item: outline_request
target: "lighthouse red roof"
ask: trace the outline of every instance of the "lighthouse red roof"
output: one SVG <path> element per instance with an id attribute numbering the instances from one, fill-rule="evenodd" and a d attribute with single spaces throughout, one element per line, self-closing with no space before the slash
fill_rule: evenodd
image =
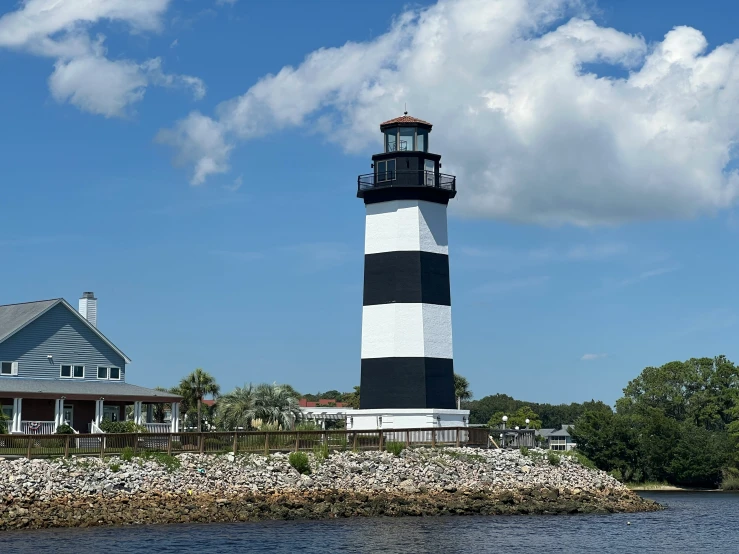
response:
<path id="1" fill-rule="evenodd" d="M 395 118 L 384 122 L 380 124 L 381 128 L 388 125 L 397 124 L 409 123 L 420 124 L 425 125 L 430 127 L 433 125 L 426 121 L 405 114 Z"/>

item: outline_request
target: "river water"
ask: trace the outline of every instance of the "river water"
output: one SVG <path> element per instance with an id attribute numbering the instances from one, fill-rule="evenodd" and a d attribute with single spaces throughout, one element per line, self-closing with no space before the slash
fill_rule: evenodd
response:
<path id="1" fill-rule="evenodd" d="M 517 552 L 647 553 L 739 553 L 739 494 L 712 492 L 656 492 L 642 494 L 668 506 L 668 510 L 656 513 L 612 515 L 451 517 L 354 519 L 350 520 L 180 525 L 0 532 L 0 553 L 91 553 L 146 552 L 157 553 L 248 552 L 291 553 L 295 552 L 383 554 Z"/>

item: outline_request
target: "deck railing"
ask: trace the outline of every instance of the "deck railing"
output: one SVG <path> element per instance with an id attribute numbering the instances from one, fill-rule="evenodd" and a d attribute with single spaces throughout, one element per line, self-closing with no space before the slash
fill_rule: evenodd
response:
<path id="1" fill-rule="evenodd" d="M 475 446 L 488 446 L 487 429 L 464 428 L 450 428 L 378 430 L 352 431 L 346 430 L 312 431 L 241 432 L 163 433 L 143 433 L 56 435 L 0 435 L 0 456 L 22 456 L 30 458 L 57 456 L 116 455 L 128 449 L 134 453 L 145 451 L 173 454 L 186 452 L 201 453 L 268 453 L 299 451 L 312 451 L 325 445 L 331 450 L 385 450 L 390 442 L 398 442 L 408 447 Z"/>

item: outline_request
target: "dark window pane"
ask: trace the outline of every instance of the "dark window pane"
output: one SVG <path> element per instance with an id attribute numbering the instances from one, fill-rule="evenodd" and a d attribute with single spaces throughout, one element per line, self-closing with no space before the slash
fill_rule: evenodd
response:
<path id="1" fill-rule="evenodd" d="M 98 367 L 98 379 L 107 379 L 108 377 L 108 368 L 106 367 Z"/>
<path id="2" fill-rule="evenodd" d="M 385 149 L 386 152 L 393 152 L 397 150 L 397 138 L 396 134 L 398 129 L 393 129 L 385 131 L 385 138 L 386 142 Z"/>
<path id="3" fill-rule="evenodd" d="M 111 367 L 110 370 L 110 379 L 120 379 L 120 368 L 115 367 Z"/>
<path id="4" fill-rule="evenodd" d="M 71 377 L 71 366 L 67 365 L 62 365 L 61 368 L 61 376 L 64 377 Z"/>
<path id="5" fill-rule="evenodd" d="M 10 362 L 2 362 L 2 365 L 0 369 L 0 374 L 5 374 L 10 375 L 12 372 L 12 363 Z"/>
<path id="6" fill-rule="evenodd" d="M 82 366 L 74 366 L 74 377 L 76 378 L 80 378 L 84 377 L 84 367 Z"/>
<path id="7" fill-rule="evenodd" d="M 418 128 L 417 135 L 417 150 L 425 152 L 429 151 L 428 150 L 428 135 L 427 131 Z"/>
<path id="8" fill-rule="evenodd" d="M 399 151 L 411 150 L 415 150 L 414 144 L 415 130 L 417 129 L 414 127 L 401 127 L 399 131 Z"/>
<path id="9" fill-rule="evenodd" d="M 394 160 L 388 160 L 387 163 L 387 180 L 395 180 L 396 160 L 392 159 Z"/>

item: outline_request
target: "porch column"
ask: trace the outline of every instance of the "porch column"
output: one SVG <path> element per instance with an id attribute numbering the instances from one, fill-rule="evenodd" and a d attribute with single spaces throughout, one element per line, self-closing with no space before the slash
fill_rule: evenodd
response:
<path id="1" fill-rule="evenodd" d="M 104 400 L 100 399 L 95 401 L 95 421 L 94 419 L 95 424 L 99 426 L 102 422 L 104 410 L 103 408 Z"/>
<path id="2" fill-rule="evenodd" d="M 145 423 L 153 423 L 153 409 L 154 405 L 151 403 L 147 403 L 146 410 L 146 419 Z"/>
<path id="3" fill-rule="evenodd" d="M 12 432 L 21 432 L 22 428 L 22 423 L 21 425 L 22 417 L 22 398 L 14 398 L 13 412 L 12 427 Z"/>
<path id="4" fill-rule="evenodd" d="M 54 422 L 55 430 L 64 423 L 63 414 L 64 399 L 55 399 L 55 418 Z"/>
<path id="5" fill-rule="evenodd" d="M 142 401 L 135 401 L 134 404 L 133 416 L 135 424 L 139 425 L 143 424 L 142 417 Z"/>
<path id="6" fill-rule="evenodd" d="M 176 402 L 171 402 L 171 432 L 175 433 L 179 432 L 180 403 Z"/>

